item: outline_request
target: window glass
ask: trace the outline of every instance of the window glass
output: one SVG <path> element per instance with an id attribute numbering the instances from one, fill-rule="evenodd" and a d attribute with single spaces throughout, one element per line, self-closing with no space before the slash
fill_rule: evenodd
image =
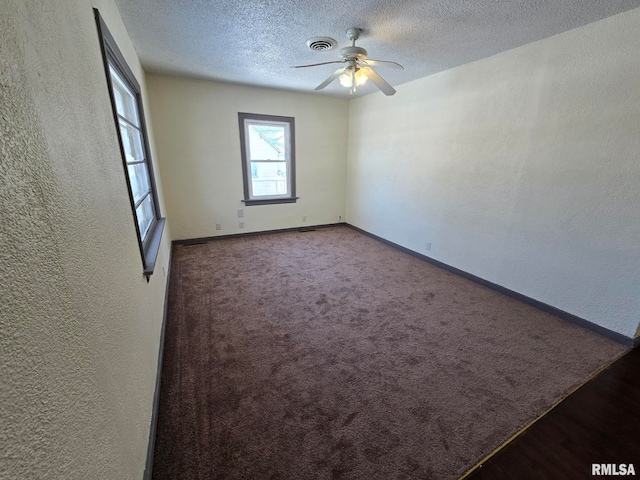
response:
<path id="1" fill-rule="evenodd" d="M 287 126 L 283 125 L 281 126 L 262 123 L 255 123 L 247 121 L 249 131 L 250 151 L 250 156 L 251 160 L 275 160 L 284 159 L 286 154 L 285 149 L 285 130 Z"/>
<path id="2" fill-rule="evenodd" d="M 286 162 L 252 162 L 252 171 L 255 171 L 255 176 L 252 176 L 251 184 L 253 196 L 262 196 L 287 195 L 286 168 Z"/>
<path id="3" fill-rule="evenodd" d="M 116 107 L 118 114 L 134 125 L 139 127 L 140 125 L 139 118 L 136 106 L 136 98 L 113 65 L 109 64 L 109 68 Z"/>
<path id="4" fill-rule="evenodd" d="M 145 161 L 144 153 L 144 149 L 142 141 L 142 135 L 139 129 L 128 124 L 124 121 L 120 119 L 119 123 L 120 133 L 122 138 L 124 151 L 125 153 L 127 163 Z"/>
<path id="5" fill-rule="evenodd" d="M 138 112 L 136 91 L 123 79 L 114 65 L 109 64 L 109 71 L 111 76 L 113 94 L 119 119 L 118 124 L 127 167 L 127 173 L 137 220 L 140 238 L 144 244 L 155 217 L 151 192 L 151 186 L 144 151 L 143 139 Z"/>
<path id="6" fill-rule="evenodd" d="M 131 165 L 127 165 L 134 202 L 137 204 L 142 197 L 151 190 L 149 178 L 146 164 L 141 163 Z"/>
<path id="7" fill-rule="evenodd" d="M 136 209 L 136 214 L 140 228 L 141 234 L 145 237 L 154 218 L 153 207 L 153 203 L 151 195 L 147 195 L 146 197 L 140 204 Z"/>

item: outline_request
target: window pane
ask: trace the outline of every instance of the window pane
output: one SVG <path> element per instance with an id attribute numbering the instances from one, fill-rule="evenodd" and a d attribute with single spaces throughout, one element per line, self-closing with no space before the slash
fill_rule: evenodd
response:
<path id="1" fill-rule="evenodd" d="M 143 152 L 141 132 L 134 127 L 131 126 L 120 120 L 119 123 L 121 135 L 127 163 L 145 160 Z"/>
<path id="2" fill-rule="evenodd" d="M 146 164 L 142 163 L 142 164 L 127 165 L 132 192 L 136 204 L 150 189 L 150 183 Z"/>
<path id="3" fill-rule="evenodd" d="M 140 126 L 135 97 L 132 91 L 128 87 L 114 68 L 109 64 L 109 69 L 112 82 L 113 91 L 116 103 L 117 112 L 136 126 Z"/>
<path id="4" fill-rule="evenodd" d="M 270 125 L 254 124 L 250 124 L 248 130 L 249 130 L 250 154 L 250 160 L 283 160 L 286 158 L 285 145 L 285 126 Z"/>
<path id="5" fill-rule="evenodd" d="M 251 179 L 253 196 L 264 196 L 287 195 L 287 166 L 286 162 L 251 162 L 251 169 L 252 175 Z"/>
<path id="6" fill-rule="evenodd" d="M 148 195 L 142 203 L 140 204 L 136 210 L 136 214 L 141 236 L 142 242 L 145 239 L 152 221 L 154 217 L 152 195 Z"/>

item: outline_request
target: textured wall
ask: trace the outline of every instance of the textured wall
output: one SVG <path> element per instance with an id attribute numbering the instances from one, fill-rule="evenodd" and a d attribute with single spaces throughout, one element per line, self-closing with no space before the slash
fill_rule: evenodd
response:
<path id="1" fill-rule="evenodd" d="M 325 98 L 311 95 L 158 75 L 148 75 L 148 81 L 151 115 L 157 137 L 158 158 L 163 177 L 168 212 L 174 237 L 180 239 L 331 223 L 336 223 L 341 215 L 344 219 L 348 116 L 348 104 L 346 100 Z M 294 204 L 244 206 L 238 121 L 237 112 L 244 112 L 295 117 L 296 143 L 296 194 L 301 198 Z M 237 219 L 237 209 L 244 209 L 244 219 Z M 222 223 L 222 230 L 215 231 L 215 222 Z M 239 229 L 239 220 L 245 223 L 244 229 Z M 307 223 L 302 222 L 302 216 L 307 216 Z"/>
<path id="2" fill-rule="evenodd" d="M 0 295 L 0 478 L 141 479 L 145 460 L 154 387 L 169 247 L 166 230 L 156 271 L 148 285 L 144 279 L 107 90 L 91 2 L 86 0 L 51 1 L 0 1 L 0 216 Z M 114 5 L 108 0 L 93 2 L 104 10 L 102 14 L 138 75 L 140 69 Z"/>
<path id="3" fill-rule="evenodd" d="M 635 336 L 640 318 L 640 116 L 640 36 L 640 9 L 636 9 L 508 52 L 400 86 L 397 95 L 391 98 L 376 94 L 352 101 L 350 108 L 347 219 L 350 223 L 414 250 L 628 336 Z M 432 242 L 432 250 L 426 251 L 426 242 Z"/>

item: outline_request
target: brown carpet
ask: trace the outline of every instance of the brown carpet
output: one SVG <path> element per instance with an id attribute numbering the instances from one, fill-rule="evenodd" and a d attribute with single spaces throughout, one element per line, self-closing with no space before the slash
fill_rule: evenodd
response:
<path id="1" fill-rule="evenodd" d="M 393 249 L 345 226 L 303 233 L 293 232 L 213 241 L 206 244 L 174 247 L 153 478 L 160 479 L 455 479 L 579 383 L 625 350 L 623 346 Z"/>

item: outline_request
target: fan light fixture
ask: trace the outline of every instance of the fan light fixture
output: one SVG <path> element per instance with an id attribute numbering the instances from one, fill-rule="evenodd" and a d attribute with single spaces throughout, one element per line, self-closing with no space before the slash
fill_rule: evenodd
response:
<path id="1" fill-rule="evenodd" d="M 348 88 L 352 88 L 351 93 L 355 93 L 357 86 L 362 86 L 367 82 L 368 78 L 363 69 L 354 67 L 350 69 L 346 72 L 339 76 L 339 80 L 341 85 Z M 355 78 L 355 86 L 354 83 L 354 76 Z"/>

